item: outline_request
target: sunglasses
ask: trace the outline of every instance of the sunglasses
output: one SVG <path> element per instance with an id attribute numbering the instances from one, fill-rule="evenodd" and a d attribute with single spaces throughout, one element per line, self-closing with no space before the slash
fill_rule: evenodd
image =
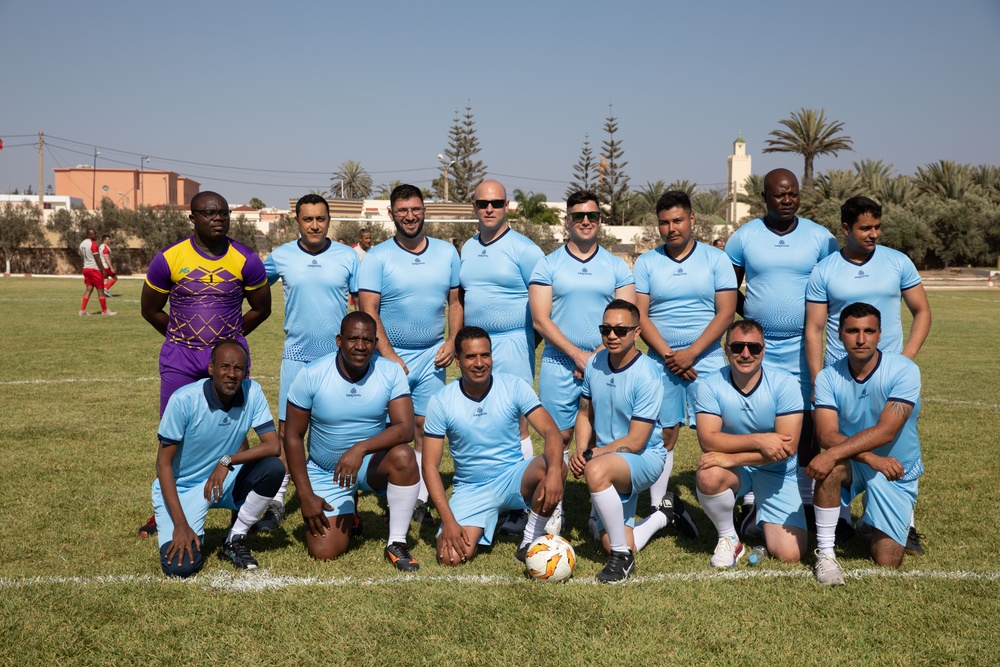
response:
<path id="1" fill-rule="evenodd" d="M 503 208 L 507 202 L 505 199 L 494 199 L 492 200 L 480 199 L 474 201 L 475 207 L 481 210 L 485 209 L 489 206 L 491 206 L 495 209 Z"/>
<path id="2" fill-rule="evenodd" d="M 762 351 L 764 346 L 762 344 L 754 342 L 733 342 L 728 345 L 728 347 L 733 354 L 740 355 L 746 348 L 752 356 L 759 355 Z"/>
<path id="3" fill-rule="evenodd" d="M 580 223 L 586 218 L 592 222 L 599 222 L 601 217 L 601 213 L 597 211 L 592 211 L 588 212 L 571 212 L 569 215 L 572 222 L 576 223 Z"/>
<path id="4" fill-rule="evenodd" d="M 603 324 L 598 326 L 599 331 L 602 336 L 608 336 L 613 331 L 617 337 L 621 338 L 625 336 L 630 332 L 638 328 L 638 326 L 610 325 Z"/>
<path id="5" fill-rule="evenodd" d="M 199 214 L 208 219 L 211 219 L 220 216 L 224 218 L 229 218 L 231 213 L 230 209 L 204 209 L 202 210 L 193 210 L 193 212 Z"/>

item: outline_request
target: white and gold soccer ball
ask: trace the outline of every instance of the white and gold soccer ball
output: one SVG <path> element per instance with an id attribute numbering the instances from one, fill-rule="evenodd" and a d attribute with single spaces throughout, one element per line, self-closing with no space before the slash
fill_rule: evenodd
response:
<path id="1" fill-rule="evenodd" d="M 565 539 L 558 535 L 546 534 L 534 540 L 529 546 L 525 558 L 525 563 L 528 574 L 534 579 L 551 583 L 559 583 L 569 579 L 572 575 L 575 568 L 576 560 L 575 552 L 571 544 Z"/>

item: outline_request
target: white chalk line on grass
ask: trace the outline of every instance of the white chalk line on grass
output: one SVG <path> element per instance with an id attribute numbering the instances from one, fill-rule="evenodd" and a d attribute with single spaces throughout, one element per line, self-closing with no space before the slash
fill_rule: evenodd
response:
<path id="1" fill-rule="evenodd" d="M 381 578 L 334 577 L 326 578 L 272 574 L 268 569 L 241 573 L 213 572 L 182 580 L 149 575 L 116 575 L 85 577 L 60 577 L 0 578 L 0 591 L 59 585 L 88 586 L 144 584 L 183 585 L 226 592 L 255 592 L 305 587 L 362 587 L 401 584 L 422 584 L 429 583 L 491 585 L 508 585 L 527 582 L 524 576 L 471 575 L 391 575 Z M 632 577 L 626 585 L 665 582 L 690 582 L 771 579 L 796 579 L 813 577 L 811 570 L 789 570 L 747 569 L 721 572 L 671 573 Z M 845 578 L 850 580 L 883 579 L 1000 582 L 1000 572 L 921 570 L 900 571 L 880 568 L 863 568 L 843 571 Z M 601 585 L 592 577 L 569 580 L 568 585 Z"/>

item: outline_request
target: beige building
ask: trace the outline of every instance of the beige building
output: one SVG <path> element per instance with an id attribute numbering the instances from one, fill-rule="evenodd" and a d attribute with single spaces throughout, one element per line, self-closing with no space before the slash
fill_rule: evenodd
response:
<path id="1" fill-rule="evenodd" d="M 103 198 L 108 198 L 121 208 L 136 210 L 140 205 L 151 206 L 189 206 L 192 198 L 200 189 L 199 183 L 171 171 L 148 169 L 97 169 L 85 165 L 72 168 L 57 168 L 53 170 L 55 175 L 55 192 L 61 196 L 66 196 L 82 200 L 84 208 L 91 210 L 98 209 Z"/>
<path id="2" fill-rule="evenodd" d="M 746 144 L 739 135 L 733 146 L 733 154 L 728 157 L 727 181 L 729 202 L 727 209 L 726 221 L 730 225 L 736 225 L 750 215 L 750 208 L 748 204 L 738 202 L 738 195 L 746 193 L 745 184 L 746 180 L 751 174 L 751 156 L 746 154 Z"/>

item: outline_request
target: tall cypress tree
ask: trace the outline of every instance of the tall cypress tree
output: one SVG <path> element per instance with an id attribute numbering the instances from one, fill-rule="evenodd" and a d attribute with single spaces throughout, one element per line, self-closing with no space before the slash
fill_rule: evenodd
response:
<path id="1" fill-rule="evenodd" d="M 618 127 L 616 118 L 611 113 L 609 104 L 609 115 L 606 119 L 604 127 L 607 137 L 602 143 L 602 149 L 601 160 L 598 166 L 599 170 L 599 182 L 597 188 L 597 193 L 607 210 L 609 224 L 621 225 L 627 223 L 627 213 L 629 193 L 628 183 L 630 178 L 625 174 L 624 169 L 628 162 L 623 159 L 624 153 L 619 139 L 615 137 Z"/>
<path id="2" fill-rule="evenodd" d="M 449 146 L 443 153 L 449 161 L 456 160 L 449 173 L 449 198 L 455 201 L 470 201 L 476 187 L 486 175 L 486 168 L 483 162 L 474 158 L 480 151 L 470 100 L 468 100 L 464 115 L 460 118 L 457 109 L 453 124 L 449 132 Z M 443 195 L 443 183 L 439 177 L 435 182 L 435 189 Z"/>
<path id="3" fill-rule="evenodd" d="M 585 134 L 585 138 L 583 142 L 583 146 L 579 160 L 573 167 L 574 177 L 566 191 L 567 198 L 576 191 L 581 190 L 590 190 L 594 188 L 596 182 L 595 165 L 593 158 L 589 140 L 589 134 Z"/>

